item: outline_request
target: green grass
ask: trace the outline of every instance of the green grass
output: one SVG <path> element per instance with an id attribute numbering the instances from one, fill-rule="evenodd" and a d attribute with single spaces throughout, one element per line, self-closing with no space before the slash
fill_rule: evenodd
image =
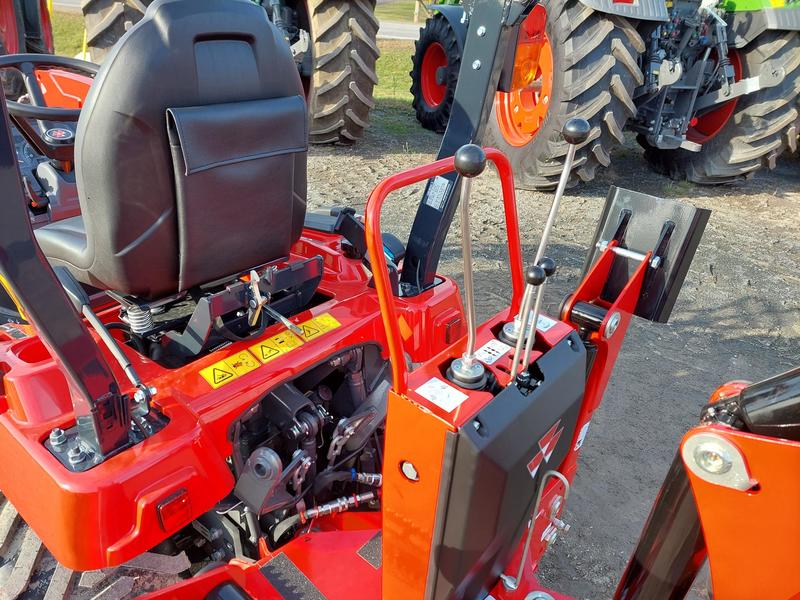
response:
<path id="1" fill-rule="evenodd" d="M 415 117 L 410 90 L 411 81 L 409 73 L 412 65 L 411 57 L 414 51 L 414 41 L 379 40 L 381 55 L 377 63 L 379 83 L 374 90 L 376 105 L 371 117 L 371 127 L 381 135 L 401 144 L 404 148 L 427 152 L 439 144 L 439 136 L 422 128 Z"/>
<path id="2" fill-rule="evenodd" d="M 410 86 L 410 73 L 412 65 L 411 57 L 414 51 L 414 43 L 410 41 L 392 40 L 379 40 L 381 55 L 377 62 L 377 71 L 379 82 L 374 91 L 376 99 L 388 99 L 404 101 L 410 105 L 411 101 Z"/>
<path id="3" fill-rule="evenodd" d="M 411 104 L 410 84 L 411 56 L 414 50 L 414 45 L 412 41 L 379 40 L 381 55 L 377 62 L 377 71 L 379 83 L 374 90 L 376 108 L 372 118 L 373 123 L 383 131 L 392 136 L 408 136 L 420 127 L 415 118 Z"/>
<path id="4" fill-rule="evenodd" d="M 82 49 L 84 25 L 82 15 L 72 13 L 54 12 L 52 16 L 53 31 L 56 55 L 57 54 L 73 57 L 79 53 Z"/>
<path id="5" fill-rule="evenodd" d="M 392 1 L 377 5 L 375 13 L 379 20 L 402 22 L 413 22 L 415 0 L 390 0 Z M 421 23 L 428 17 L 424 6 L 420 6 L 419 19 Z"/>

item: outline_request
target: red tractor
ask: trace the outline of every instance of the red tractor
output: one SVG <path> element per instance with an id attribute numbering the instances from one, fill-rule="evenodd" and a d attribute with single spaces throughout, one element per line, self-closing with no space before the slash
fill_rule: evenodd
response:
<path id="1" fill-rule="evenodd" d="M 488 113 L 464 97 L 463 129 L 449 129 L 444 142 L 462 144 L 435 162 L 393 175 L 375 186 L 362 219 L 350 209 L 306 214 L 307 117 L 303 90 L 288 44 L 258 6 L 229 0 L 157 0 L 105 59 L 78 107 L 50 95 L 47 83 L 87 82 L 93 67 L 68 59 L 25 55 L 0 58 L 0 67 L 21 69 L 31 103 L 4 102 L 0 122 L 0 187 L 4 190 L 0 242 L 3 323 L 0 327 L 0 488 L 30 527 L 2 592 L 13 599 L 26 593 L 44 544 L 60 564 L 46 585 L 48 597 L 65 597 L 75 572 L 118 566 L 147 552 L 189 557 L 193 578 L 149 594 L 154 599 L 385 598 L 565 599 L 538 584 L 535 568 L 564 524 L 561 517 L 593 413 L 601 401 L 632 316 L 664 323 L 670 314 L 710 213 L 676 202 L 612 187 L 580 282 L 554 317 L 540 312 L 548 279 L 557 268 L 545 253 L 577 147 L 591 134 L 587 121 L 572 119 L 563 128 L 567 162 L 531 266 L 524 269 L 512 170 L 501 151 L 474 145 Z M 682 598 L 708 555 L 716 598 L 789 598 L 797 592 L 797 485 L 774 465 L 796 466 L 800 456 L 798 371 L 753 387 L 725 391 L 704 413 L 702 424 L 687 434 L 616 596 L 620 598 Z M 471 182 L 492 162 L 502 182 L 510 281 L 507 307 L 478 325 L 474 309 L 469 213 Z M 500 0 L 475 3 L 476 15 L 493 26 L 475 39 L 483 67 L 461 74 L 466 86 L 496 85 L 512 33 L 532 6 Z M 429 183 L 407 245 L 381 231 L 380 212 L 390 192 L 427 179 Z M 440 252 L 456 208 L 460 208 L 465 299 L 452 280 L 435 274 Z M 81 214 L 66 217 L 53 212 L 72 181 Z M 52 169 L 41 207 L 31 204 L 30 178 Z M 20 171 L 20 139 L 42 158 L 33 174 Z M 781 522 L 782 527 L 760 527 L 763 513 Z M 0 550 L 8 553 L 7 531 L 0 529 Z"/>

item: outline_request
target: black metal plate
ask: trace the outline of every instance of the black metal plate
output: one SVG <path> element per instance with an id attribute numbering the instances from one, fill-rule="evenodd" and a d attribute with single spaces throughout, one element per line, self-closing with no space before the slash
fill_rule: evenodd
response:
<path id="1" fill-rule="evenodd" d="M 665 199 L 612 186 L 599 222 L 584 269 L 584 275 L 599 257 L 602 251 L 596 246 L 598 242 L 611 240 L 617 230 L 623 211 L 631 211 L 630 222 L 619 246 L 642 253 L 653 250 L 658 242 L 664 225 L 668 220 L 675 224 L 659 268 L 649 268 L 635 312 L 641 318 L 657 322 L 667 322 L 709 218 L 711 211 L 693 206 L 673 199 Z M 613 301 L 640 263 L 636 260 L 616 256 L 608 283 L 603 293 L 603 299 Z"/>

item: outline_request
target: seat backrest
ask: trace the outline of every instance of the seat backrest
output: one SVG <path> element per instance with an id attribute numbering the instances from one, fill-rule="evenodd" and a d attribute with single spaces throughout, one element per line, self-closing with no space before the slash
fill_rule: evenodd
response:
<path id="1" fill-rule="evenodd" d="M 302 84 L 289 48 L 281 33 L 270 23 L 263 8 L 247 0 L 156 0 L 147 10 L 145 17 L 124 35 L 106 59 L 87 98 L 78 124 L 75 158 L 76 176 L 91 263 L 89 270 L 94 285 L 150 299 L 163 297 L 288 256 L 290 246 L 300 235 L 305 214 L 307 122 Z"/>

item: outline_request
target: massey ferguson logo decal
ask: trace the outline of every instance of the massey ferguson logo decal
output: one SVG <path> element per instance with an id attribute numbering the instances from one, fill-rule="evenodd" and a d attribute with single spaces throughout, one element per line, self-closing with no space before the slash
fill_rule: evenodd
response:
<path id="1" fill-rule="evenodd" d="M 540 439 L 538 443 L 540 450 L 527 465 L 532 478 L 535 478 L 542 462 L 548 462 L 563 432 L 564 428 L 560 426 L 560 420 L 555 423 L 545 435 Z"/>

